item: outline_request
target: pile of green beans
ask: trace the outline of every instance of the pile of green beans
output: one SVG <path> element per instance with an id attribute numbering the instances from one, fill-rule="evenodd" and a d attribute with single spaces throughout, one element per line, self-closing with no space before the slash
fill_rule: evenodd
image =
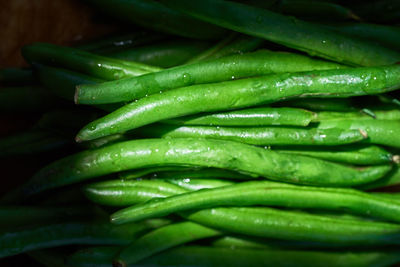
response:
<path id="1" fill-rule="evenodd" d="M 36 158 L 44 162 L 20 185 L 0 196 L 0 258 L 25 254 L 45 266 L 77 267 L 82 266 L 257 266 L 390 266 L 400 262 L 400 103 L 400 74 L 399 27 L 374 24 L 380 19 L 369 19 L 371 6 L 383 10 L 383 4 L 370 4 L 358 9 L 338 1 L 313 1 L 295 0 L 275 1 L 89 0 L 88 4 L 125 23 L 146 28 L 69 47 L 43 43 L 28 44 L 21 49 L 30 69 L 0 69 L 0 98 L 2 111 L 36 115 L 37 120 L 23 131 L 0 137 L 0 158 L 27 162 Z M 389 16 L 396 17 L 395 9 Z"/>

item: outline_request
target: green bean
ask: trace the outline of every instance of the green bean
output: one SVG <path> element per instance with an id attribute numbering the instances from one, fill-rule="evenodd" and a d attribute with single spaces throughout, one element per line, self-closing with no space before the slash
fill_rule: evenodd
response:
<path id="1" fill-rule="evenodd" d="M 168 68 L 179 65 L 183 64 L 195 55 L 203 52 L 206 48 L 210 46 L 208 42 L 198 42 L 183 40 L 174 40 L 176 41 L 163 42 L 162 44 L 158 44 L 150 45 L 128 49 L 126 49 L 109 54 L 107 55 L 112 57 L 121 59 L 139 62 L 164 68 Z"/>
<path id="2" fill-rule="evenodd" d="M 10 112 L 14 113 L 27 112 L 40 112 L 48 110 L 52 108 L 58 107 L 67 106 L 67 103 L 56 97 L 42 87 L 26 86 L 24 87 L 8 87 L 0 88 L 0 110 L 3 112 Z"/>
<path id="3" fill-rule="evenodd" d="M 142 26 L 153 30 L 196 39 L 212 39 L 217 38 L 226 34 L 224 30 L 214 25 L 197 20 L 167 7 L 157 1 L 149 0 L 87 0 L 97 8 L 112 16 L 124 21 Z"/>
<path id="4" fill-rule="evenodd" d="M 361 267 L 368 266 L 387 267 L 399 262 L 399 253 L 395 250 L 357 251 L 335 251 L 279 249 L 260 249 L 238 248 L 234 249 L 228 248 L 219 248 L 204 246 L 195 246 L 191 245 L 174 248 L 139 262 L 138 264 L 127 265 L 130 267 L 137 266 L 147 267 L 148 266 L 190 266 L 194 267 L 215 266 L 227 267 L 242 266 L 256 267 L 267 266 L 302 266 L 307 267 L 312 266 L 331 267 L 348 266 Z M 118 253 L 119 247 L 94 247 L 82 250 L 76 252 L 68 258 L 67 262 L 76 267 L 111 267 L 112 258 Z"/>
<path id="5" fill-rule="evenodd" d="M 234 182 L 213 179 L 209 179 L 167 178 L 169 179 L 145 180 L 141 180 L 137 181 L 131 180 L 126 181 L 122 180 L 117 180 L 98 182 L 85 185 L 82 189 L 86 197 L 91 201 L 98 204 L 109 206 L 129 206 L 134 204 L 143 203 L 154 198 L 164 198 L 172 195 L 185 193 L 189 190 L 190 191 L 198 190 L 206 188 L 212 188 L 230 185 Z"/>
<path id="6" fill-rule="evenodd" d="M 368 138 L 363 141 L 374 144 L 376 144 L 396 147 L 400 147 L 400 141 L 397 135 L 400 129 L 400 120 L 370 120 L 348 119 L 341 120 L 333 120 L 321 121 L 318 125 L 318 129 L 324 129 L 333 127 L 343 129 L 359 129 L 367 133 Z"/>
<path id="7" fill-rule="evenodd" d="M 355 168 L 321 160 L 299 155 L 289 155 L 231 141 L 196 139 L 147 139 L 122 142 L 98 149 L 77 153 L 56 161 L 39 170 L 32 178 L 19 188 L 9 193 L 2 201 L 17 201 L 47 190 L 87 180 L 93 178 L 125 170 L 157 166 L 195 166 L 220 168 L 258 175 L 270 179 L 294 183 L 324 186 L 340 186 L 347 187 L 370 182 L 378 179 L 390 171 L 391 165 L 385 165 L 360 168 Z"/>
<path id="8" fill-rule="evenodd" d="M 311 23 L 302 21 L 266 10 L 232 2 L 210 0 L 193 3 L 181 0 L 163 0 L 163 2 L 178 10 L 204 21 L 236 31 L 265 39 L 292 48 L 305 52 L 311 55 L 356 66 L 373 66 L 386 65 L 395 63 L 400 60 L 400 55 L 397 51 L 388 49 L 372 43 L 347 36 Z"/>
<path id="9" fill-rule="evenodd" d="M 154 198 L 162 198 L 170 196 L 170 195 L 186 193 L 187 191 L 179 186 L 163 181 L 143 180 L 139 181 L 131 180 L 126 181 L 122 180 L 114 180 L 110 181 L 106 181 L 89 184 L 83 187 L 83 192 L 88 199 L 93 202 L 98 204 L 110 206 L 127 206 L 148 201 Z"/>
<path id="10" fill-rule="evenodd" d="M 317 111 L 351 111 L 356 109 L 353 105 L 353 99 L 349 98 L 332 98 L 328 99 L 320 98 L 307 98 L 305 99 L 300 99 L 290 100 L 279 102 L 274 104 L 274 106 L 283 107 L 290 107 L 303 108 L 308 110 Z"/>
<path id="11" fill-rule="evenodd" d="M 34 77 L 31 69 L 8 68 L 2 68 L 4 69 L 0 69 L 0 84 L 3 85 L 26 85 L 31 84 L 35 82 L 35 78 Z"/>
<path id="12" fill-rule="evenodd" d="M 76 94 L 76 103 L 91 104 L 99 104 L 129 101 L 153 94 L 159 94 L 159 92 L 190 85 L 226 81 L 247 77 L 252 77 L 274 73 L 308 71 L 315 70 L 337 69 L 344 68 L 340 65 L 334 63 L 315 60 L 305 56 L 282 52 L 273 52 L 266 50 L 257 51 L 257 52 L 235 55 L 193 64 L 180 66 L 162 71 L 118 81 L 104 83 L 96 85 L 84 85 L 77 87 Z"/>
<path id="13" fill-rule="evenodd" d="M 313 122 L 317 122 L 329 120 L 341 120 L 346 119 L 369 120 L 375 120 L 373 119 L 382 120 L 400 120 L 400 110 L 392 109 L 387 110 L 371 110 L 375 116 L 372 116 L 361 111 L 338 112 L 328 111 L 321 111 L 316 113 L 316 116 L 312 117 L 314 118 Z"/>
<path id="14" fill-rule="evenodd" d="M 268 208 L 214 208 L 210 209 L 191 212 L 183 215 L 188 219 L 197 223 L 213 228 L 234 233 L 266 238 L 274 238 L 282 240 L 288 240 L 328 244 L 333 247 L 338 246 L 350 247 L 359 246 L 376 246 L 393 244 L 399 244 L 399 240 L 400 226 L 396 224 L 355 220 L 346 219 L 346 220 L 317 215 L 306 214 L 306 213 Z"/>
<path id="15" fill-rule="evenodd" d="M 163 121 L 161 122 L 166 124 L 189 125 L 224 126 L 255 126 L 278 125 L 306 126 L 314 119 L 315 113 L 303 109 L 289 108 L 282 108 L 260 107 L 258 108 L 252 108 L 226 112 L 195 115 L 193 116 L 180 117 Z"/>
<path id="16" fill-rule="evenodd" d="M 285 127 L 231 127 L 209 126 L 173 126 L 158 124 L 136 130 L 142 136 L 161 138 L 205 138 L 227 140 L 235 141 L 249 144 L 262 146 L 271 145 L 317 145 L 329 146 L 355 143 L 364 140 L 368 137 L 365 132 L 358 130 L 344 130 L 336 128 L 323 129 L 313 128 Z"/>
<path id="17" fill-rule="evenodd" d="M 167 166 L 168 167 L 151 168 L 135 170 L 132 170 L 120 173 L 119 176 L 122 179 L 130 179 L 141 178 L 147 176 L 151 178 L 161 177 L 162 178 L 189 179 L 196 178 L 217 178 L 239 180 L 245 180 L 257 178 L 259 176 L 249 173 L 240 173 L 222 169 L 210 168 L 195 168 Z"/>
<path id="18" fill-rule="evenodd" d="M 359 189 L 364 190 L 371 190 L 388 187 L 391 186 L 399 185 L 400 183 L 400 169 L 398 165 L 395 165 L 393 169 L 383 177 L 373 182 L 365 184 L 366 185 L 357 186 Z"/>
<path id="19" fill-rule="evenodd" d="M 354 145 L 350 146 L 342 146 L 330 148 L 296 146 L 292 147 L 277 147 L 272 149 L 281 153 L 298 154 L 322 159 L 331 161 L 350 164 L 357 165 L 376 165 L 399 161 L 398 156 L 393 155 L 381 147 L 372 145 Z"/>
<path id="20" fill-rule="evenodd" d="M 74 47 L 78 49 L 89 51 L 94 53 L 107 54 L 116 52 L 124 49 L 141 46 L 148 45 L 156 41 L 164 40 L 166 37 L 165 35 L 158 33 L 142 31 L 135 31 L 135 32 L 123 34 L 104 37 L 100 38 L 102 39 L 92 40 Z"/>
<path id="21" fill-rule="evenodd" d="M 223 39 L 214 46 L 207 50 L 197 55 L 186 62 L 186 64 L 191 64 L 199 62 L 206 60 L 212 60 L 231 55 L 236 54 L 240 54 L 253 51 L 258 48 L 264 43 L 263 39 L 248 36 L 244 35 L 239 35 L 239 37 L 236 33 L 228 36 L 227 38 Z"/>
<path id="22" fill-rule="evenodd" d="M 361 23 L 344 23 L 346 24 L 341 24 L 327 25 L 327 27 L 333 30 L 346 34 L 369 40 L 380 44 L 389 48 L 397 50 L 400 45 L 400 28 L 395 26 L 384 25 Z"/>
<path id="23" fill-rule="evenodd" d="M 138 224 L 128 224 L 116 227 L 108 223 L 70 222 L 72 223 L 65 223 L 51 224 L 35 227 L 11 231 L 3 231 L 0 235 L 0 258 L 18 254 L 33 250 L 66 245 L 77 244 L 122 245 L 127 245 L 137 236 L 152 227 L 143 222 Z"/>
<path id="24" fill-rule="evenodd" d="M 195 191 L 188 193 L 175 195 L 162 199 L 158 199 L 120 210 L 111 215 L 112 222 L 118 224 L 163 216 L 173 213 L 190 210 L 222 206 L 241 206 L 264 205 L 278 206 L 307 209 L 344 210 L 351 213 L 379 218 L 396 222 L 400 222 L 400 204 L 390 200 L 352 189 L 326 188 L 292 185 L 266 181 L 252 181 L 205 190 Z"/>
<path id="25" fill-rule="evenodd" d="M 181 222 L 179 223 L 171 224 L 157 229 L 150 232 L 137 239 L 127 247 L 122 250 L 116 258 L 113 265 L 118 266 L 126 266 L 130 264 L 136 263 L 142 260 L 150 257 L 159 252 L 184 244 L 197 240 L 221 235 L 220 232 L 203 226 L 192 222 Z"/>
<path id="26" fill-rule="evenodd" d="M 52 65 L 69 69 L 73 71 L 83 72 L 85 74 L 107 80 L 115 80 L 140 75 L 151 72 L 161 70 L 161 68 L 151 66 L 141 63 L 116 59 L 93 54 L 85 51 L 69 47 L 56 46 L 56 45 L 44 43 L 37 43 L 22 47 L 22 53 L 25 59 L 29 62 Z"/>
<path id="27" fill-rule="evenodd" d="M 298 73 L 285 73 L 212 84 L 196 85 L 181 88 L 150 96 L 131 103 L 87 125 L 78 134 L 75 140 L 79 141 L 95 139 L 100 137 L 122 132 L 165 119 L 205 112 L 242 108 L 270 103 L 287 98 L 312 96 L 317 97 L 345 97 L 370 94 L 374 94 L 397 89 L 400 84 L 400 65 L 394 65 L 385 67 L 371 68 L 361 68 L 317 71 Z"/>

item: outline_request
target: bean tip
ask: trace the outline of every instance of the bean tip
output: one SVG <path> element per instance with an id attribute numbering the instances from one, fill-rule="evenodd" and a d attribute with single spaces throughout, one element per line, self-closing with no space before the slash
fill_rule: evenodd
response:
<path id="1" fill-rule="evenodd" d="M 368 133 L 365 131 L 361 129 L 359 129 L 359 131 L 361 134 L 365 139 L 368 138 Z"/>
<path id="2" fill-rule="evenodd" d="M 78 136 L 77 137 L 76 135 L 75 140 L 77 143 L 82 143 L 83 141 L 83 139 Z"/>
<path id="3" fill-rule="evenodd" d="M 393 155 L 392 158 L 392 162 L 397 163 L 395 164 L 399 164 L 400 162 L 400 155 Z"/>

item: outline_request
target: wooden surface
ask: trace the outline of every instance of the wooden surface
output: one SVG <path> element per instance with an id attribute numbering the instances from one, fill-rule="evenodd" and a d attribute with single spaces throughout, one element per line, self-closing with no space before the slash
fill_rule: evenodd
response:
<path id="1" fill-rule="evenodd" d="M 25 64 L 20 54 L 20 49 L 23 45 L 35 42 L 48 42 L 67 45 L 78 42 L 83 39 L 91 39 L 117 30 L 118 26 L 110 20 L 105 19 L 89 6 L 82 1 L 76 0 L 0 0 L 0 25 L 1 29 L 0 34 L 0 67 L 24 66 Z"/>

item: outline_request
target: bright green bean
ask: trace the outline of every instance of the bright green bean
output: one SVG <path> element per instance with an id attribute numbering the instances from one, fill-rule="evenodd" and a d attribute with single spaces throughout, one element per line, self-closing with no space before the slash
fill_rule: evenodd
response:
<path id="1" fill-rule="evenodd" d="M 283 107 L 290 107 L 303 108 L 308 110 L 317 111 L 350 111 L 355 110 L 353 103 L 353 98 L 331 98 L 327 99 L 321 98 L 307 98 L 303 99 L 299 98 L 301 99 L 290 100 L 274 103 L 274 106 Z"/>
<path id="2" fill-rule="evenodd" d="M 282 108 L 261 107 L 257 108 L 252 108 L 234 111 L 204 114 L 176 118 L 162 121 L 161 123 L 183 125 L 195 125 L 218 126 L 255 126 L 278 125 L 306 126 L 314 119 L 315 113 L 303 109 L 289 108 Z"/>
<path id="3" fill-rule="evenodd" d="M 388 187 L 391 186 L 395 186 L 400 184 L 400 169 L 398 165 L 395 165 L 393 169 L 382 178 L 379 179 L 373 182 L 365 184 L 366 185 L 357 186 L 359 189 L 364 190 L 371 190 Z"/>
<path id="4" fill-rule="evenodd" d="M 158 199 L 134 206 L 123 209 L 111 215 L 112 222 L 118 224 L 163 216 L 173 213 L 190 210 L 196 210 L 206 208 L 222 206 L 250 206 L 259 205 L 280 206 L 294 208 L 332 210 L 344 210 L 351 213 L 379 218 L 396 222 L 400 222 L 400 204 L 384 198 L 365 193 L 352 189 L 327 188 L 292 185 L 265 181 L 252 181 L 205 190 L 195 191 L 185 194 L 175 195 L 162 199 Z"/>
<path id="5" fill-rule="evenodd" d="M 268 75 L 266 76 L 212 84 L 197 85 L 181 88 L 150 96 L 131 103 L 89 124 L 78 133 L 76 140 L 79 141 L 95 139 L 100 137 L 122 132 L 165 119 L 205 112 L 236 109 L 275 102 L 286 98 L 303 97 L 347 97 L 361 95 L 381 93 L 397 89 L 400 85 L 400 65 L 382 67 L 342 69 Z"/>
<path id="6" fill-rule="evenodd" d="M 364 140 L 368 137 L 366 133 L 357 129 L 345 130 L 337 128 L 322 129 L 314 128 L 278 127 L 273 126 L 269 127 L 231 127 L 209 126 L 173 126 L 160 124 L 156 124 L 136 130 L 137 132 L 144 136 L 159 138 L 205 138 L 227 140 L 235 141 L 249 144 L 262 146 L 271 145 L 306 145 L 327 146 L 349 144 L 359 142 Z"/>
<path id="7" fill-rule="evenodd" d="M 85 51 L 69 47 L 56 46 L 56 45 L 44 43 L 36 43 L 22 48 L 22 54 L 28 62 L 53 65 L 57 67 L 67 68 L 73 71 L 81 72 L 88 75 L 107 80 L 114 80 L 141 75 L 147 73 L 161 70 L 161 68 L 141 63 L 116 59 L 93 54 Z"/>
<path id="8" fill-rule="evenodd" d="M 359 246 L 375 246 L 394 244 L 400 244 L 400 226 L 397 224 L 346 219 L 346 220 L 317 215 L 306 214 L 306 213 L 268 208 L 214 208 L 210 209 L 190 212 L 185 215 L 186 218 L 200 224 L 213 228 L 234 233 L 266 238 L 274 238 L 282 240 L 288 240 L 328 244 L 333 247 L 338 246 L 350 247 Z"/>
<path id="9" fill-rule="evenodd" d="M 378 45 L 337 33 L 335 31 L 329 30 L 318 25 L 275 13 L 266 10 L 228 1 L 217 0 L 210 0 L 193 3 L 182 0 L 163 0 L 163 2 L 178 10 L 197 18 L 229 29 L 265 39 L 308 53 L 313 56 L 317 56 L 351 65 L 362 66 L 372 66 L 394 64 L 400 60 L 400 55 L 397 51 L 384 48 Z"/>
<path id="10" fill-rule="evenodd" d="M 359 129 L 366 132 L 369 137 L 363 141 L 369 143 L 383 145 L 396 147 L 400 147 L 400 140 L 397 134 L 400 130 L 400 120 L 370 120 L 348 119 L 341 120 L 333 120 L 321 121 L 318 125 L 318 129 L 324 129 L 333 127 L 343 129 Z"/>
<path id="11" fill-rule="evenodd" d="M 398 161 L 398 156 L 392 154 L 387 151 L 383 148 L 378 146 L 370 145 L 353 145 L 349 146 L 341 146 L 329 148 L 296 146 L 288 147 L 277 147 L 272 149 L 281 153 L 299 154 L 331 161 L 344 163 L 356 165 L 373 165 L 384 164 Z"/>
<path id="12" fill-rule="evenodd" d="M 289 155 L 235 142 L 218 140 L 194 139 L 148 139 L 123 142 L 93 150 L 81 152 L 56 161 L 48 165 L 35 174 L 29 181 L 3 198 L 3 201 L 17 201 L 47 190 L 83 181 L 100 176 L 131 169 L 158 166 L 195 166 L 220 168 L 254 174 L 271 179 L 293 183 L 327 186 L 353 186 L 370 182 L 378 179 L 391 170 L 391 166 L 387 165 L 359 168 L 354 168 L 304 156 L 296 155 Z"/>
<path id="13" fill-rule="evenodd" d="M 374 115 L 373 117 L 361 111 L 338 112 L 328 111 L 321 111 L 316 113 L 316 116 L 313 117 L 313 122 L 317 122 L 329 120 L 341 120 L 346 119 L 369 120 L 375 120 L 373 119 L 382 120 L 400 120 L 400 110 L 392 109 L 387 110 L 371 110 Z"/>
<path id="14" fill-rule="evenodd" d="M 203 62 L 188 65 L 184 65 L 162 71 L 127 79 L 95 85 L 84 85 L 77 87 L 76 96 L 76 103 L 89 104 L 97 104 L 112 103 L 135 100 L 148 95 L 157 94 L 172 89 L 190 85 L 226 81 L 247 77 L 252 77 L 274 73 L 307 71 L 316 70 L 339 69 L 344 67 L 335 63 L 317 60 L 304 56 L 291 53 L 279 52 L 274 52 L 266 50 L 261 50 L 256 52 L 229 56 Z"/>
<path id="15" fill-rule="evenodd" d="M 150 257 L 159 252 L 184 244 L 197 240 L 222 235 L 219 231 L 208 228 L 192 222 L 183 222 L 179 223 L 171 224 L 157 229 L 144 235 L 122 250 L 115 260 L 113 265 L 120 266 L 126 266 L 130 264 L 136 263 L 142 260 Z"/>

